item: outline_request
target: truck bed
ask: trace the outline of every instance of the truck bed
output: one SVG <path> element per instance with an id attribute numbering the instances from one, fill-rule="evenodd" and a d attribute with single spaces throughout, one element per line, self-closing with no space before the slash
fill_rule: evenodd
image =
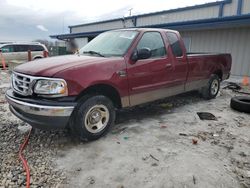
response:
<path id="1" fill-rule="evenodd" d="M 203 79 L 207 79 L 210 77 L 211 73 L 216 72 L 220 76 L 221 80 L 227 79 L 230 73 L 231 65 L 231 55 L 227 53 L 208 53 L 200 52 L 196 53 L 190 52 L 192 53 L 187 53 L 187 57 L 189 68 L 189 76 L 192 77 Z M 188 78 L 188 80 L 192 80 L 192 78 Z"/>

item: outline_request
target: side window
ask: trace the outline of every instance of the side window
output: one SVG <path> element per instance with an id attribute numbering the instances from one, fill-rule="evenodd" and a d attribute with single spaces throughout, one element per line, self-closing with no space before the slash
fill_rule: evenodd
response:
<path id="1" fill-rule="evenodd" d="M 14 46 L 15 52 L 27 52 L 28 50 L 28 45 L 16 45 Z"/>
<path id="2" fill-rule="evenodd" d="M 152 54 L 151 57 L 152 58 L 162 57 L 166 55 L 166 50 L 160 33 L 158 32 L 146 32 L 142 37 L 137 46 L 137 49 L 148 48 L 150 49 Z"/>
<path id="3" fill-rule="evenodd" d="M 30 45 L 29 47 L 31 51 L 44 51 L 44 48 L 42 46 L 38 45 Z"/>
<path id="4" fill-rule="evenodd" d="M 191 37 L 183 37 L 185 38 L 182 37 L 187 53 L 188 52 L 192 51 L 191 50 Z"/>
<path id="5" fill-rule="evenodd" d="M 174 56 L 179 57 L 183 56 L 183 52 L 178 38 L 176 34 L 175 33 L 167 32 L 167 36 L 169 40 Z"/>
<path id="6" fill-rule="evenodd" d="M 14 50 L 13 45 L 7 45 L 1 48 L 3 54 L 4 53 L 9 53 L 14 52 Z"/>

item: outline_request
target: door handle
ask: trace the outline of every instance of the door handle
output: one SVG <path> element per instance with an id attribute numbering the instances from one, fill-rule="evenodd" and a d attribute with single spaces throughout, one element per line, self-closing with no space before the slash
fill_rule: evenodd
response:
<path id="1" fill-rule="evenodd" d="M 127 75 L 126 71 L 122 70 L 115 72 L 121 77 L 126 77 Z"/>
<path id="2" fill-rule="evenodd" d="M 166 68 L 171 68 L 172 66 L 172 64 L 166 64 Z"/>

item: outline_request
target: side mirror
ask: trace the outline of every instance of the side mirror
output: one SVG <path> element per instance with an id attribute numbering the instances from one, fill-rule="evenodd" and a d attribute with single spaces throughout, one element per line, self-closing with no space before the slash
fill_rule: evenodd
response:
<path id="1" fill-rule="evenodd" d="M 0 47 L 0 53 L 2 53 L 2 49 Z"/>
<path id="2" fill-rule="evenodd" d="M 148 48 L 141 48 L 143 49 L 136 50 L 133 54 L 131 58 L 135 63 L 137 60 L 143 59 L 147 59 L 150 58 L 152 54 L 151 55 L 151 50 Z"/>

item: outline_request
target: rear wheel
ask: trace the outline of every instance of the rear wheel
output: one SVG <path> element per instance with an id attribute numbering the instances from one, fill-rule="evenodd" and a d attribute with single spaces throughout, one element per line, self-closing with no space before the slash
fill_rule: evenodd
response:
<path id="1" fill-rule="evenodd" d="M 108 132 L 109 128 L 113 125 L 115 118 L 115 110 L 112 101 L 108 98 L 104 96 L 100 95 L 95 95 L 97 96 L 85 97 L 81 100 L 80 101 L 73 114 L 70 121 L 70 127 L 74 134 L 80 137 L 81 140 L 95 140 L 101 137 Z"/>
<path id="2" fill-rule="evenodd" d="M 220 77 L 219 79 L 218 75 L 212 74 L 208 83 L 207 86 L 203 87 L 201 90 L 202 97 L 209 100 L 210 99 L 212 99 L 216 97 L 220 89 Z"/>

